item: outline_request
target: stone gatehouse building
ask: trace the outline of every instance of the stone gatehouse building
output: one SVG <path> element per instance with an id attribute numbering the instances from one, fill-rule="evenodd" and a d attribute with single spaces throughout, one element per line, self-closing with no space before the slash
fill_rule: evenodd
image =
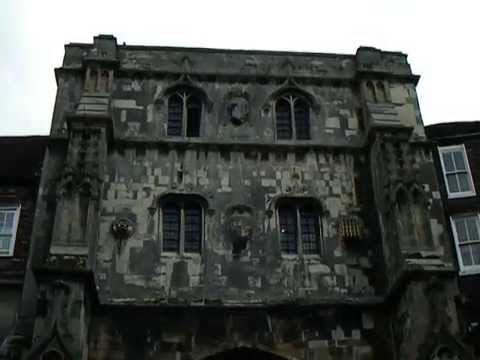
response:
<path id="1" fill-rule="evenodd" d="M 48 148 L 44 163 L 22 305 L 16 327 L 1 348 L 5 357 L 13 359 L 96 359 L 267 359 L 356 360 L 473 359 L 458 338 L 455 273 L 433 160 L 433 146 L 426 140 L 416 92 L 418 77 L 412 73 L 406 54 L 362 47 L 353 55 L 118 45 L 114 36 L 98 35 L 92 44 L 66 44 L 63 65 L 55 71 L 58 88 Z"/>

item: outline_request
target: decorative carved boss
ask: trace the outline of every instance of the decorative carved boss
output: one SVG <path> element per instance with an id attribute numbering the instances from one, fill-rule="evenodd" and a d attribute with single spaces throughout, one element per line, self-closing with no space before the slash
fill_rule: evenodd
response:
<path id="1" fill-rule="evenodd" d="M 112 223 L 110 229 L 112 234 L 116 240 L 125 240 L 129 238 L 134 234 L 136 227 L 136 216 L 128 209 L 122 209 L 115 219 Z"/>
<path id="2" fill-rule="evenodd" d="M 126 218 L 119 218 L 121 219 L 117 219 L 112 223 L 111 227 L 111 231 L 114 237 L 119 240 L 124 240 L 132 236 L 134 232 L 135 228 L 134 223 L 130 220 Z"/>

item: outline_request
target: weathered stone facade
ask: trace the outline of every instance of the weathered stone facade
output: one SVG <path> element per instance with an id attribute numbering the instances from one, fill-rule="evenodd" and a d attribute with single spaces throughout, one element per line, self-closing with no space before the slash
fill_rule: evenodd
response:
<path id="1" fill-rule="evenodd" d="M 62 67 L 56 70 L 58 90 L 51 132 L 51 143 L 45 160 L 33 237 L 31 267 L 36 279 L 25 290 L 21 325 L 15 335 L 24 336 L 22 346 L 11 346 L 11 358 L 30 359 L 190 359 L 238 357 L 309 359 L 471 359 L 468 351 L 457 340 L 457 317 L 454 304 L 455 276 L 432 156 L 432 147 L 425 137 L 415 89 L 418 77 L 412 73 L 405 54 L 360 47 L 355 55 L 174 48 L 117 45 L 115 37 L 100 35 L 90 44 L 67 44 Z"/>

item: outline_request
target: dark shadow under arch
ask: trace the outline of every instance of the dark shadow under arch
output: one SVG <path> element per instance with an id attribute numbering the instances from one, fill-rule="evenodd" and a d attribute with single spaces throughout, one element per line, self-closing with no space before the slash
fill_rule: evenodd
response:
<path id="1" fill-rule="evenodd" d="M 244 347 L 236 347 L 238 348 L 229 349 L 203 358 L 203 360 L 257 360 L 255 359 L 264 360 L 285 360 L 286 358 L 280 356 L 270 352 L 254 348 Z"/>

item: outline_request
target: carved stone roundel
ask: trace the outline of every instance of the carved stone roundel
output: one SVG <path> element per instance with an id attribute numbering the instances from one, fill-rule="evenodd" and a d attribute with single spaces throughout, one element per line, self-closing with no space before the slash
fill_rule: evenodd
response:
<path id="1" fill-rule="evenodd" d="M 135 226 L 133 222 L 130 220 L 126 218 L 119 218 L 114 221 L 111 226 L 111 231 L 113 236 L 118 240 L 123 240 L 128 238 L 132 236 L 135 230 Z"/>

